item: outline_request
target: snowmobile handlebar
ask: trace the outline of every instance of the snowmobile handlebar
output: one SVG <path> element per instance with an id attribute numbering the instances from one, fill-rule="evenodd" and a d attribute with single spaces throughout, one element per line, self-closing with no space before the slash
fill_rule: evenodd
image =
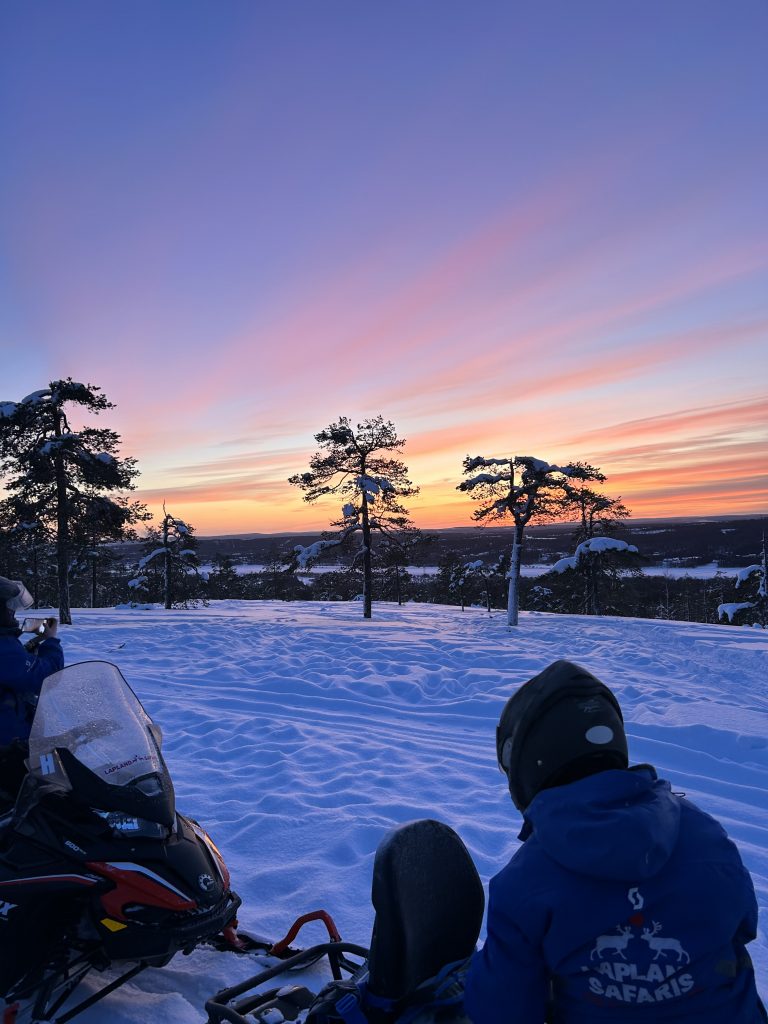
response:
<path id="1" fill-rule="evenodd" d="M 326 910 L 317 910 L 303 915 L 296 919 L 291 927 L 284 937 L 273 945 L 270 950 L 270 954 L 274 956 L 281 956 L 305 924 L 318 919 L 324 923 L 331 942 L 342 942 L 341 937 L 333 919 Z"/>
<path id="2" fill-rule="evenodd" d="M 341 941 L 330 941 L 310 947 L 247 979 L 234 986 L 223 989 L 205 1003 L 205 1009 L 208 1014 L 207 1024 L 218 1024 L 225 1021 L 234 1024 L 253 1024 L 253 1017 L 249 1020 L 244 1014 L 253 1013 L 271 993 L 253 993 L 238 1002 L 232 1001 L 283 973 L 315 962 L 324 956 L 328 957 L 334 978 L 340 980 L 342 969 L 352 974 L 362 965 L 346 959 L 346 953 L 366 959 L 369 953 L 367 948 L 354 943 Z M 305 916 L 315 920 L 318 914 Z"/>

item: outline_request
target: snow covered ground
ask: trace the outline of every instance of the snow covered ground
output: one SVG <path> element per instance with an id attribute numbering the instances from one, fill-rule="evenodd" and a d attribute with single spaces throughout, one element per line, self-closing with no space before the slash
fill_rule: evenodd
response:
<path id="1" fill-rule="evenodd" d="M 165 734 L 164 751 L 176 785 L 178 808 L 197 817 L 208 829 L 231 868 L 234 888 L 243 896 L 242 927 L 277 937 L 299 913 L 323 906 L 332 913 L 344 937 L 367 945 L 373 917 L 369 899 L 372 859 L 377 843 L 392 825 L 420 817 L 439 817 L 458 831 L 469 848 L 485 883 L 516 848 L 519 821 L 495 762 L 494 731 L 500 709 L 514 688 L 553 660 L 568 656 L 613 686 L 625 708 L 632 760 L 652 762 L 681 791 L 720 819 L 739 846 L 754 879 L 761 908 L 761 933 L 753 948 L 761 991 L 768 995 L 768 631 L 660 621 L 522 613 L 518 629 L 507 629 L 504 614 L 426 605 L 374 605 L 374 619 L 363 621 L 359 603 L 226 602 L 195 610 L 76 610 L 74 626 L 61 629 L 67 662 L 98 658 L 116 663 Z M 251 959 L 199 950 L 157 971 L 148 971 L 81 1016 L 82 1024 L 198 1024 L 205 1019 L 203 1004 L 215 991 L 257 970 Z M 326 978 L 319 965 L 304 974 L 304 982 L 318 988 Z M 321 937 L 320 927 L 312 924 L 303 944 Z"/>

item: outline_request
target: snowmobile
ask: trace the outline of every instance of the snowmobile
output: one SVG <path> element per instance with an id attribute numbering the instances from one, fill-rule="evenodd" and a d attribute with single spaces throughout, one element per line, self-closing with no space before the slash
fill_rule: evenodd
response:
<path id="1" fill-rule="evenodd" d="M 376 853 L 372 894 L 376 920 L 369 948 L 342 941 L 330 915 L 321 910 L 300 917 L 278 943 L 237 929 L 238 895 L 232 891 L 226 863 L 203 827 L 176 810 L 173 786 L 161 752 L 161 734 L 115 665 L 94 660 L 67 667 L 44 681 L 31 728 L 26 774 L 16 797 L 0 807 L 0 1009 L 3 1024 L 46 1021 L 65 1024 L 148 967 L 164 967 L 177 952 L 189 953 L 202 943 L 238 953 L 266 954 L 270 966 L 242 984 L 219 992 L 206 1005 L 210 1024 L 292 1021 L 308 1012 L 310 1024 L 349 1020 L 361 1024 L 461 1022 L 461 965 L 474 949 L 483 913 L 482 886 L 463 842 L 447 826 L 435 821 L 412 822 L 387 836 Z M 264 992 L 263 985 L 284 972 L 304 968 L 327 956 L 334 980 L 317 996 L 304 987 L 285 985 Z M 299 952 L 291 946 L 302 924 L 318 918 L 325 922 L 330 941 Z M 73 1006 L 62 1009 L 85 978 L 93 973 L 107 976 L 103 984 Z"/>
<path id="2" fill-rule="evenodd" d="M 29 1018 L 64 1023 L 148 966 L 163 966 L 178 952 L 186 953 L 214 936 L 222 948 L 245 949 L 248 937 L 238 937 L 235 931 L 239 897 L 231 890 L 228 869 L 215 845 L 200 824 L 176 811 L 173 786 L 161 752 L 161 735 L 116 666 L 95 660 L 70 666 L 46 678 L 36 707 L 29 740 L 28 770 L 14 803 L 0 810 L 0 1013 L 5 998 L 4 1023 Z M 116 968 L 118 976 L 61 1016 L 54 1016 L 88 973 Z M 267 946 L 254 937 L 251 944 Z"/>
<path id="3" fill-rule="evenodd" d="M 484 910 L 483 888 L 471 857 L 458 835 L 446 824 L 427 818 L 398 827 L 383 838 L 375 854 L 371 895 L 375 916 L 369 948 L 345 942 L 334 931 L 329 942 L 303 950 L 234 986 L 221 990 L 206 1003 L 207 1024 L 279 1024 L 283 1021 L 304 1021 L 308 1024 L 471 1024 L 463 1011 L 463 977 L 478 938 Z M 334 979 L 316 995 L 298 984 L 263 988 L 286 971 L 305 967 L 326 956 Z M 285 941 L 295 938 L 295 925 Z M 273 954 L 282 952 L 279 944 L 272 948 Z"/>

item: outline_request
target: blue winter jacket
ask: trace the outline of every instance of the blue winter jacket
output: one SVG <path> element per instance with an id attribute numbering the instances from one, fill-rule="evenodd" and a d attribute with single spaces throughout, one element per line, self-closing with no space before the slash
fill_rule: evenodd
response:
<path id="1" fill-rule="evenodd" d="M 612 770 L 538 793 L 525 812 L 527 839 L 490 885 L 486 943 L 473 957 L 466 982 L 465 1007 L 474 1024 L 577 1024 L 620 1024 L 670 1021 L 703 1024 L 757 1024 L 766 1020 L 756 990 L 754 972 L 745 945 L 756 936 L 757 908 L 752 882 L 735 846 L 713 818 L 677 794 L 648 765 L 628 770 Z"/>
<path id="2" fill-rule="evenodd" d="M 29 653 L 13 632 L 0 633 L 0 746 L 6 746 L 15 738 L 28 739 L 34 708 L 44 680 L 47 676 L 63 668 L 64 658 L 59 638 L 47 638 L 41 642 L 34 653 Z"/>

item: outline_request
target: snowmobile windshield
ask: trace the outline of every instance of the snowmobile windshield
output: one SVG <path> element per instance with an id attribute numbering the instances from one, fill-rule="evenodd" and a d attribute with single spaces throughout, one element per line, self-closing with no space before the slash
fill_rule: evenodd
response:
<path id="1" fill-rule="evenodd" d="M 81 800 L 104 810 L 120 810 L 169 825 L 173 822 L 175 812 L 173 788 L 160 750 L 161 734 L 150 718 L 116 666 L 106 662 L 91 661 L 73 665 L 47 677 L 42 686 L 29 738 L 29 772 L 46 783 L 71 791 Z"/>

